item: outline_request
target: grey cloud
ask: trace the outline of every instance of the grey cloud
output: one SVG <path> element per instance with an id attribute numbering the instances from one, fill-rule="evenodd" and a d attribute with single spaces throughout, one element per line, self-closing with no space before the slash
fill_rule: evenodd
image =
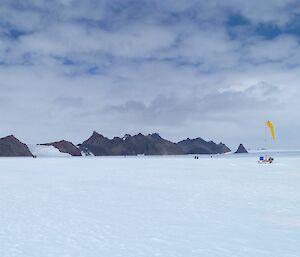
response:
<path id="1" fill-rule="evenodd" d="M 298 57 L 299 48 L 299 44 L 297 38 L 290 36 L 281 36 L 271 41 L 269 40 L 256 40 L 248 45 L 245 49 L 245 57 L 256 62 L 266 62 L 287 61 L 292 60 L 297 61 L 293 58 L 295 55 Z M 298 59 L 297 63 L 299 63 Z"/>
<path id="2" fill-rule="evenodd" d="M 180 139 L 186 136 L 203 136 L 207 138 L 217 139 L 234 144 L 244 140 L 244 135 L 241 131 L 244 124 L 248 125 L 249 143 L 258 144 L 259 128 L 253 129 L 253 124 L 262 124 L 266 118 L 281 122 L 284 129 L 294 119 L 298 125 L 297 115 L 299 92 L 299 36 L 282 33 L 271 40 L 255 35 L 256 26 L 265 23 L 283 29 L 293 21 L 299 10 L 293 7 L 298 1 L 268 0 L 263 2 L 259 1 L 216 0 L 210 1 L 157 1 L 79 1 L 75 0 L 47 1 L 38 0 L 18 1 L 2 0 L 0 14 L 0 88 L 5 106 L 0 112 L 4 122 L 2 135 L 16 133 L 27 141 L 37 141 L 64 137 L 78 143 L 95 128 L 110 136 L 131 132 L 161 132 L 166 138 Z M 246 26 L 235 28 L 236 38 L 229 34 L 226 23 L 231 14 L 239 15 L 248 21 Z"/>
<path id="3" fill-rule="evenodd" d="M 148 105 L 140 101 L 128 101 L 122 104 L 116 105 L 108 105 L 104 108 L 104 112 L 108 111 L 110 113 L 117 115 L 115 119 L 125 118 L 140 124 L 146 124 L 144 123 L 163 125 L 168 125 L 172 124 L 183 125 L 187 120 L 200 118 L 203 120 L 214 120 L 217 122 L 220 118 L 220 114 L 225 119 L 231 118 L 236 115 L 240 115 L 244 112 L 265 112 L 265 109 L 276 109 L 280 107 L 273 94 L 270 94 L 271 90 L 273 92 L 277 90 L 276 86 L 264 85 L 262 87 L 254 86 L 242 92 L 231 91 L 211 93 L 201 98 L 197 97 L 182 99 L 171 97 L 159 96 L 152 100 Z"/>
<path id="4" fill-rule="evenodd" d="M 82 108 L 83 104 L 83 98 L 81 97 L 69 97 L 61 96 L 54 99 L 54 103 L 55 105 L 59 105 L 62 108 Z"/>

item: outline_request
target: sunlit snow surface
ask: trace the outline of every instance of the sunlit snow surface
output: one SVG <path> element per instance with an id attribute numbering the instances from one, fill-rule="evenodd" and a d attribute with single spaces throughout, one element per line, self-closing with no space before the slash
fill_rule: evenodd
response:
<path id="1" fill-rule="evenodd" d="M 193 156 L 181 157 L 160 157 L 46 158 L 0 158 L 0 257 L 7 257 L 91 257 L 150 257 L 154 256 L 177 257 L 300 257 L 300 154 L 277 156 L 273 165 L 261 165 L 257 163 L 257 155 L 206 157 L 194 161 Z"/>

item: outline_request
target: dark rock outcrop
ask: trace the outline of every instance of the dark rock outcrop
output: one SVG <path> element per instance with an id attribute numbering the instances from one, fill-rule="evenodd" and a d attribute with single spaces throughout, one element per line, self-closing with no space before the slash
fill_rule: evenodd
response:
<path id="1" fill-rule="evenodd" d="M 138 155 L 142 154 L 147 155 L 180 155 L 184 153 L 180 147 L 176 144 L 162 138 L 156 133 L 147 135 L 139 134 L 133 136 L 126 134 L 123 138 L 117 137 L 109 139 L 101 135 L 96 132 L 94 132 L 92 136 L 86 141 L 79 145 L 79 149 L 87 154 L 90 153 L 97 156 L 114 155 Z"/>
<path id="2" fill-rule="evenodd" d="M 214 154 L 230 152 L 230 149 L 225 145 L 221 143 L 217 144 L 212 141 L 208 142 L 200 138 L 184 140 L 176 144 L 160 137 L 157 133 L 146 135 L 140 133 L 133 136 L 126 134 L 123 138 L 117 137 L 110 139 L 101 135 L 96 132 L 94 132 L 92 136 L 86 141 L 79 145 L 79 149 L 87 154 L 91 153 L 96 156 L 117 155 L 137 155 L 141 154 L 148 155 L 171 155 L 194 154 Z"/>
<path id="3" fill-rule="evenodd" d="M 248 153 L 248 152 L 244 146 L 242 145 L 244 144 L 240 144 L 236 152 L 234 153 Z"/>
<path id="4" fill-rule="evenodd" d="M 0 139 L 0 156 L 5 157 L 11 157 L 28 156 L 32 157 L 33 156 L 28 147 L 28 146 L 20 141 L 12 135 L 5 137 Z"/>
<path id="5" fill-rule="evenodd" d="M 73 156 L 81 156 L 81 152 L 78 147 L 77 147 L 72 143 L 68 141 L 62 140 L 61 141 L 49 143 L 41 144 L 42 145 L 49 146 L 53 146 L 59 150 L 59 151 L 63 153 L 67 153 Z"/>
<path id="6" fill-rule="evenodd" d="M 220 154 L 228 152 L 230 152 L 230 150 L 225 144 L 221 143 L 217 144 L 212 141 L 207 142 L 201 138 L 189 139 L 188 137 L 188 139 L 178 142 L 177 145 L 182 149 L 185 154 Z"/>

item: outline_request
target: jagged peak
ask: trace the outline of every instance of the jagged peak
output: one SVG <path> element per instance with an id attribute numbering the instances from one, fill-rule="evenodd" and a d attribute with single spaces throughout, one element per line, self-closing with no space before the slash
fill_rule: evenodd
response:
<path id="1" fill-rule="evenodd" d="M 146 136 L 141 133 L 139 133 L 133 136 L 136 137 L 143 137 Z"/>
<path id="2" fill-rule="evenodd" d="M 154 138 L 158 138 L 161 139 L 161 136 L 157 133 L 153 133 L 149 135 Z"/>
<path id="3" fill-rule="evenodd" d="M 239 144 L 239 146 L 235 153 L 248 153 L 247 149 L 245 148 L 243 144 Z"/>
<path id="4" fill-rule="evenodd" d="M 205 140 L 199 137 L 195 138 L 190 139 L 192 138 L 187 138 L 178 142 L 179 143 L 188 143 L 186 142 L 192 143 L 196 143 L 200 141 L 202 143 L 207 142 Z"/>
<path id="5" fill-rule="evenodd" d="M 203 141 L 201 142 L 206 141 L 200 137 L 195 137 L 197 138 L 193 138 L 191 139 L 189 138 L 186 140 L 191 141 Z"/>
<path id="6" fill-rule="evenodd" d="M 129 134 L 125 134 L 122 138 L 123 140 L 127 140 L 126 139 L 131 137 L 131 135 Z"/>
<path id="7" fill-rule="evenodd" d="M 108 140 L 110 140 L 97 132 L 95 130 L 92 135 L 85 141 L 84 141 L 81 145 L 88 142 L 95 141 L 100 141 L 104 139 Z"/>
<path id="8" fill-rule="evenodd" d="M 105 137 L 101 134 L 95 131 L 94 131 L 91 137 L 90 136 L 90 140 L 92 138 L 107 138 Z"/>
<path id="9" fill-rule="evenodd" d="M 103 136 L 101 134 L 96 131 L 95 132 L 94 130 L 92 135 L 99 136 Z"/>

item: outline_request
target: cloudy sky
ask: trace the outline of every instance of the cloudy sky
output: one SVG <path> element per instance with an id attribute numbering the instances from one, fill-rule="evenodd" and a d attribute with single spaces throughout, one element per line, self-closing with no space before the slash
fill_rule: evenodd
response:
<path id="1" fill-rule="evenodd" d="M 159 132 L 165 138 L 176 141 L 188 137 L 201 137 L 223 142 L 234 148 L 241 142 L 251 148 L 262 147 L 264 143 L 264 124 L 267 119 L 272 119 L 276 126 L 278 139 L 271 147 L 300 148 L 300 141 L 297 135 L 300 128 L 299 110 L 300 104 L 300 0 L 254 0 L 250 1 L 234 0 L 176 0 L 106 0 L 1 0 L 0 11 L 0 136 L 14 134 L 26 143 L 36 143 L 64 139 L 79 143 L 86 139 L 95 130 L 109 137 L 126 134 Z"/>

